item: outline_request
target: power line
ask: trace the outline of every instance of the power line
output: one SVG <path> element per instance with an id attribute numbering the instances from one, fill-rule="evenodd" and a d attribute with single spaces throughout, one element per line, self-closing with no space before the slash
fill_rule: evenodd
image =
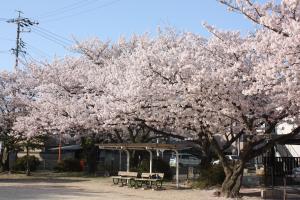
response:
<path id="1" fill-rule="evenodd" d="M 71 44 L 65 41 L 50 34 L 44 31 L 38 30 L 40 29 L 32 28 L 32 32 L 38 35 L 55 43 L 66 48 L 66 46 L 70 46 Z"/>
<path id="2" fill-rule="evenodd" d="M 41 56 L 46 58 L 50 58 L 51 56 L 44 51 L 28 43 L 26 43 L 26 46 L 30 48 L 29 49 L 33 50 L 37 54 Z"/>
<path id="3" fill-rule="evenodd" d="M 74 3 L 75 4 L 70 4 L 61 8 L 59 8 L 55 10 L 42 14 L 44 15 L 39 16 L 40 19 L 50 18 L 56 15 L 60 15 L 73 10 L 84 7 L 92 3 L 94 3 L 98 1 L 98 0 L 83 0 L 79 1 Z"/>
<path id="4" fill-rule="evenodd" d="M 24 60 L 23 63 L 22 63 L 23 65 L 28 65 L 28 62 L 26 58 L 25 55 L 22 55 L 23 58 L 24 58 Z M 22 59 L 18 59 L 22 61 Z M 24 63 L 26 63 L 24 64 Z M 25 62 L 24 62 L 25 61 Z"/>
<path id="5" fill-rule="evenodd" d="M 27 54 L 28 57 L 29 55 L 30 60 L 34 61 L 34 62 L 44 65 L 42 64 L 46 64 L 34 58 L 31 54 Z"/>
<path id="6" fill-rule="evenodd" d="M 27 53 L 26 52 L 26 56 L 25 55 L 22 55 L 23 59 L 20 59 L 19 57 L 20 62 L 22 62 L 22 64 L 26 66 L 27 65 L 28 66 L 30 62 L 35 62 L 35 63 L 44 64 L 44 63 L 34 58 L 31 54 Z M 27 55 L 29 57 L 30 61 L 29 63 L 26 57 Z"/>
<path id="7" fill-rule="evenodd" d="M 46 31 L 39 29 L 38 29 L 35 27 L 34 27 L 31 29 L 35 32 L 37 32 L 45 36 L 49 37 L 54 40 L 61 43 L 62 44 L 64 44 L 65 46 L 69 46 L 71 45 L 71 41 L 70 43 L 71 40 L 67 40 L 60 36 L 56 35 L 55 35 L 51 32 Z"/>
<path id="8" fill-rule="evenodd" d="M 57 44 L 65 48 L 67 48 L 65 47 L 70 45 L 66 43 L 62 41 L 61 41 L 54 37 L 48 34 L 42 32 L 36 29 L 32 32 L 40 36 L 41 37 L 42 37 L 55 43 L 56 44 Z"/>
<path id="9" fill-rule="evenodd" d="M 60 21 L 61 20 L 72 17 L 79 15 L 80 15 L 94 11 L 101 8 L 107 7 L 116 3 L 122 0 L 114 0 L 103 4 L 99 6 L 84 10 L 80 12 L 75 13 L 70 15 L 64 16 L 57 18 L 52 19 L 43 21 L 44 22 Z"/>
<path id="10" fill-rule="evenodd" d="M 71 43 L 75 42 L 69 39 L 59 35 L 50 31 L 44 28 L 35 26 L 37 27 L 34 27 L 38 29 L 41 31 L 45 32 L 54 36 L 55 37 L 60 38 L 60 39 L 70 43 Z"/>

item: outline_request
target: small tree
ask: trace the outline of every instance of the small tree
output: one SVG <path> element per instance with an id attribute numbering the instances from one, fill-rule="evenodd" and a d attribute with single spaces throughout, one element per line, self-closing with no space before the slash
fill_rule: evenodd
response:
<path id="1" fill-rule="evenodd" d="M 25 142 L 22 143 L 22 146 L 25 148 L 26 152 L 26 175 L 29 176 L 31 175 L 30 168 L 30 160 L 29 149 L 35 150 L 33 149 L 39 149 L 43 147 L 44 147 L 44 141 L 46 140 L 46 136 L 42 135 L 38 136 L 33 137 L 35 138 L 25 139 Z"/>

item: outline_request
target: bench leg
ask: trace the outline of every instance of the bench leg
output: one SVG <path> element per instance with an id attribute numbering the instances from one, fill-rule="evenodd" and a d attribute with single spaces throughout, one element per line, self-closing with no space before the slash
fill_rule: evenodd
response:
<path id="1" fill-rule="evenodd" d="M 129 182 L 129 186 L 131 187 L 135 187 L 136 183 L 134 182 L 137 182 L 133 179 L 130 179 Z"/>
<path id="2" fill-rule="evenodd" d="M 117 178 L 118 179 L 113 178 L 113 182 L 116 186 L 119 182 L 119 179 Z"/>
<path id="3" fill-rule="evenodd" d="M 127 179 L 121 179 L 121 186 L 127 185 Z"/>
<path id="4" fill-rule="evenodd" d="M 151 182 L 153 181 L 149 181 L 149 188 L 152 188 L 153 183 Z"/>
<path id="5" fill-rule="evenodd" d="M 141 186 L 142 188 L 144 183 L 144 189 L 151 188 L 151 181 L 145 180 L 146 181 L 141 181 Z"/>
<path id="6" fill-rule="evenodd" d="M 162 187 L 162 181 L 159 181 L 159 180 L 155 182 L 156 186 L 156 189 L 161 189 Z"/>
<path id="7" fill-rule="evenodd" d="M 143 181 L 135 181 L 135 187 L 137 187 L 135 188 L 142 187 L 143 183 Z"/>

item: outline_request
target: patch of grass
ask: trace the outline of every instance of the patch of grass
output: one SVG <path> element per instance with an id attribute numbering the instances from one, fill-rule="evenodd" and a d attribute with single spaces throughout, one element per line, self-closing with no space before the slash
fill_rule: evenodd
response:
<path id="1" fill-rule="evenodd" d="M 103 178 L 101 177 L 89 174 L 86 172 L 61 172 L 45 171 L 34 172 L 33 176 L 40 177 L 58 177 L 56 178 L 63 177 L 68 177 L 85 178 Z"/>
<path id="2" fill-rule="evenodd" d="M 57 172 L 40 170 L 40 171 L 33 172 L 32 171 L 31 176 L 25 176 L 27 175 L 23 172 L 14 172 L 10 173 L 6 172 L 0 173 L 0 179 L 37 179 L 41 180 L 60 179 L 75 179 L 73 178 L 79 179 L 77 178 L 83 179 L 87 178 L 88 179 L 95 179 L 104 178 L 102 177 L 97 177 L 93 175 L 90 175 L 84 172 Z"/>
<path id="3" fill-rule="evenodd" d="M 83 172 L 61 172 L 45 171 L 42 171 L 34 173 L 34 176 L 45 177 L 84 177 L 85 175 L 85 173 Z"/>

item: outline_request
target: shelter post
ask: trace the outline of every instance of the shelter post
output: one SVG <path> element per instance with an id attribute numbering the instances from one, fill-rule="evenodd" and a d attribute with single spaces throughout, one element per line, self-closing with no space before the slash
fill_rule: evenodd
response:
<path id="1" fill-rule="evenodd" d="M 122 150 L 119 150 L 119 171 L 123 170 L 122 169 Z"/>
<path id="2" fill-rule="evenodd" d="M 150 174 L 152 174 L 152 166 L 153 158 L 153 154 L 151 150 L 147 149 L 147 150 L 150 154 L 150 166 L 149 171 L 150 169 Z"/>
<path id="3" fill-rule="evenodd" d="M 127 154 L 127 172 L 131 171 L 130 170 L 130 152 L 127 150 L 125 150 Z"/>
<path id="4" fill-rule="evenodd" d="M 174 150 L 174 151 L 176 154 L 176 187 L 179 188 L 179 155 L 177 150 Z"/>

